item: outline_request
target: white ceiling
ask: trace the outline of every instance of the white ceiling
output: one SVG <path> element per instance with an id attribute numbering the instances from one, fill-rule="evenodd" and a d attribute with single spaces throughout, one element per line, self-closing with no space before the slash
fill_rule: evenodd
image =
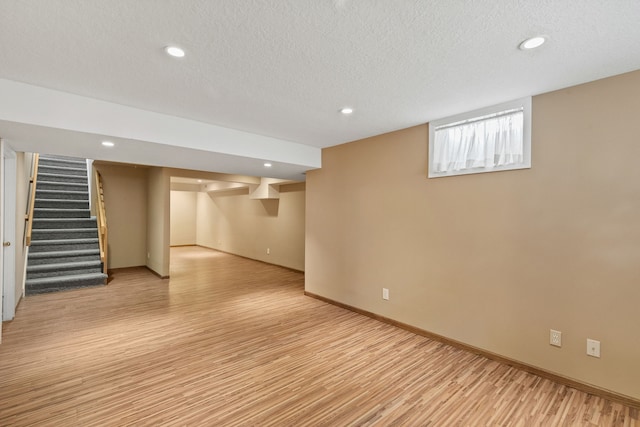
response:
<path id="1" fill-rule="evenodd" d="M 214 0 L 0 0 L 0 78 L 146 110 L 314 147 L 326 147 L 398 129 L 528 95 L 533 95 L 609 76 L 640 69 L 640 0 L 463 1 L 459 0 Z M 516 47 L 525 38 L 542 33 L 549 41 L 538 50 L 523 52 Z M 166 56 L 162 48 L 170 43 L 184 47 L 188 55 L 179 61 Z M 356 110 L 351 116 L 342 116 L 337 111 L 346 104 Z M 311 167 L 301 164 L 287 179 Z"/>

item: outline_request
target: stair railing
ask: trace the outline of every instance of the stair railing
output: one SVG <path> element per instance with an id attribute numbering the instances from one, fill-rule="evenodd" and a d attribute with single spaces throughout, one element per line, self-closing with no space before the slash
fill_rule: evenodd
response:
<path id="1" fill-rule="evenodd" d="M 107 274 L 107 263 L 108 239 L 106 215 L 104 203 L 104 196 L 102 178 L 100 173 L 95 169 L 95 175 L 96 197 L 97 201 L 96 212 L 97 221 L 100 252 L 100 256 L 103 267 L 103 272 Z"/>
<path id="2" fill-rule="evenodd" d="M 33 220 L 36 191 L 37 177 L 38 173 L 39 155 L 38 153 L 34 153 L 33 157 L 32 170 L 32 174 L 30 180 L 30 194 L 28 202 L 28 211 L 25 217 L 26 222 L 27 220 L 26 231 L 26 235 L 25 240 L 26 246 L 30 246 L 32 235 Z"/>

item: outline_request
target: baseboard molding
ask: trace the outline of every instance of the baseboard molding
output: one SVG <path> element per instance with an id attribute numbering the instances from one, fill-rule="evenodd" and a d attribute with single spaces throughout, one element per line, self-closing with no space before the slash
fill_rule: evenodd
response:
<path id="1" fill-rule="evenodd" d="M 164 276 L 159 274 L 159 273 L 147 266 L 143 266 L 153 274 L 159 278 L 165 280 L 163 279 L 168 279 L 171 277 L 168 275 Z"/>
<path id="2" fill-rule="evenodd" d="M 285 266 L 273 263 L 271 263 L 261 260 L 253 258 L 226 251 L 221 250 L 216 248 L 200 245 L 191 245 L 206 249 L 213 250 L 223 253 L 243 258 L 269 265 L 275 266 L 291 271 L 304 274 L 304 270 L 300 270 Z"/>
<path id="3" fill-rule="evenodd" d="M 0 319 L 0 326 L 1 328 L 1 324 L 5 324 L 6 322 L 8 324 L 14 321 L 15 320 L 19 306 L 20 306 L 20 304 L 25 297 L 23 294 L 21 294 L 14 310 L 14 316 L 12 319 L 8 320 L 4 320 Z"/>
<path id="4" fill-rule="evenodd" d="M 161 279 L 169 279 L 171 276 L 162 276 L 158 273 L 149 267 L 145 265 L 138 266 L 122 267 L 116 268 L 112 268 L 108 269 L 107 273 L 108 277 L 108 284 L 112 279 L 112 275 L 117 273 L 126 271 L 131 270 L 135 270 L 144 269 L 150 272 L 155 276 Z"/>
<path id="5" fill-rule="evenodd" d="M 413 333 L 487 358 L 513 367 L 572 388 L 597 396 L 621 403 L 635 408 L 640 409 L 640 399 L 636 399 L 631 397 L 570 378 L 494 353 L 422 329 L 408 324 L 355 307 L 306 291 L 303 293 L 308 296 L 322 301 L 394 326 Z"/>
<path id="6" fill-rule="evenodd" d="M 107 273 L 109 276 L 113 273 L 125 272 L 126 271 L 138 269 L 146 269 L 148 268 L 144 265 L 141 265 L 137 266 L 120 267 L 116 268 L 108 268 Z"/>

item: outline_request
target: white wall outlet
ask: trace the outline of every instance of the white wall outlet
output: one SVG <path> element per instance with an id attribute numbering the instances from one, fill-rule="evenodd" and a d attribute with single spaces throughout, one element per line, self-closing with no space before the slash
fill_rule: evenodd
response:
<path id="1" fill-rule="evenodd" d="M 270 248 L 267 248 L 266 251 L 267 255 L 271 254 L 270 253 Z"/>
<path id="2" fill-rule="evenodd" d="M 595 340 L 591 339 L 587 339 L 587 355 L 598 358 L 600 358 L 600 341 Z"/>
<path id="3" fill-rule="evenodd" d="M 550 345 L 558 347 L 561 347 L 562 343 L 562 335 L 561 331 L 550 329 Z"/>
<path id="4" fill-rule="evenodd" d="M 148 252 L 147 257 L 149 260 L 150 258 L 150 252 Z"/>
<path id="5" fill-rule="evenodd" d="M 385 300 L 389 300 L 389 289 L 387 288 L 382 288 L 382 298 Z"/>

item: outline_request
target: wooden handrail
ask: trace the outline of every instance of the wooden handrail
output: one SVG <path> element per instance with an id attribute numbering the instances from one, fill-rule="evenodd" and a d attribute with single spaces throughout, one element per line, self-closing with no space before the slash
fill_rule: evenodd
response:
<path id="1" fill-rule="evenodd" d="M 100 254 L 101 261 L 103 265 L 103 273 L 107 273 L 108 238 L 106 214 L 104 203 L 104 193 L 103 189 L 102 178 L 99 172 L 95 169 L 95 185 L 97 205 L 96 208 L 96 212 L 98 231 Z"/>
<path id="2" fill-rule="evenodd" d="M 25 218 L 27 222 L 26 229 L 26 246 L 30 246 L 32 236 L 32 232 L 34 209 L 36 193 L 36 188 L 38 171 L 39 157 L 39 153 L 34 153 L 33 159 L 32 174 L 30 181 L 31 186 L 29 199 L 28 204 L 28 212 Z"/>

